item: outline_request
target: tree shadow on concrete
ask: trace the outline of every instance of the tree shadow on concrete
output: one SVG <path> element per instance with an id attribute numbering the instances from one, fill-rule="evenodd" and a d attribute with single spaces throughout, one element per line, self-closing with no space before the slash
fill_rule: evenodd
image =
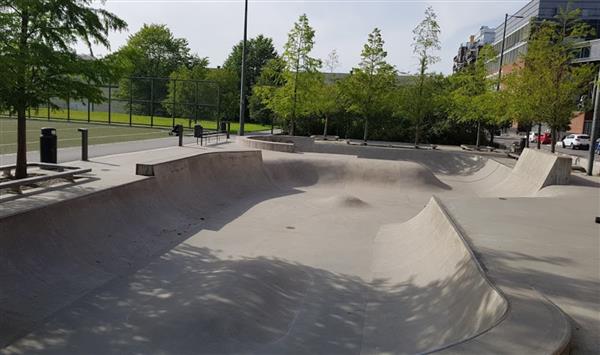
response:
<path id="1" fill-rule="evenodd" d="M 0 219 L 0 279 L 3 285 L 0 291 L 0 347 L 29 332 L 44 319 L 56 311 L 66 306 L 86 293 L 116 277 L 128 275 L 144 266 L 153 259 L 171 249 L 202 229 L 218 230 L 261 201 L 301 192 L 290 189 L 276 189 L 259 186 L 253 191 L 213 191 L 200 188 L 193 191 L 175 188 L 166 191 L 151 178 L 112 189 L 93 193 L 83 197 L 55 203 L 51 208 L 37 209 Z"/>
<path id="2" fill-rule="evenodd" d="M 483 261 L 491 270 L 491 276 L 496 279 L 501 287 L 513 290 L 529 290 L 533 288 L 558 305 L 570 317 L 573 324 L 573 347 L 572 351 L 586 353 L 595 351 L 600 343 L 600 336 L 597 332 L 600 322 L 598 301 L 600 297 L 600 272 L 597 273 L 595 278 L 590 278 L 584 273 L 572 273 L 568 271 L 578 268 L 580 261 L 564 257 L 541 257 L 523 253 L 495 250 L 487 248 L 480 248 Z M 525 261 L 529 267 L 518 267 Z"/>
<path id="3" fill-rule="evenodd" d="M 480 328 L 495 322 L 496 313 L 483 314 L 477 311 L 488 299 L 460 299 L 479 286 L 481 280 L 466 272 L 466 263 L 458 266 L 454 277 L 420 286 L 410 280 L 404 283 L 391 285 L 384 279 L 366 282 L 358 278 L 288 261 L 263 257 L 228 259 L 217 257 L 217 251 L 184 243 L 132 275 L 114 280 L 51 317 L 44 326 L 6 349 L 10 353 L 54 354 L 75 353 L 98 354 L 114 353 L 181 354 L 234 354 L 245 353 L 268 354 L 292 353 L 305 354 L 353 354 L 378 352 L 401 353 L 421 352 L 459 340 L 478 332 Z"/>

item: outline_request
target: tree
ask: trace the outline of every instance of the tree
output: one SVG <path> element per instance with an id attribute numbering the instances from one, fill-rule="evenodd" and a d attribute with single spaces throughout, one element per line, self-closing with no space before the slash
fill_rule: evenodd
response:
<path id="1" fill-rule="evenodd" d="M 214 85 L 205 82 L 208 72 L 208 58 L 202 58 L 191 68 L 182 65 L 169 75 L 170 80 L 167 85 L 167 95 L 162 104 L 166 111 L 173 116 L 186 117 L 193 119 L 198 119 L 201 114 L 205 113 L 205 110 L 198 110 L 204 108 L 203 104 L 212 105 L 217 105 L 217 100 L 218 88 Z"/>
<path id="2" fill-rule="evenodd" d="M 419 137 L 420 142 L 429 141 L 433 138 L 449 144 L 455 144 L 467 132 L 464 130 L 456 131 L 457 122 L 448 118 L 448 110 L 451 90 L 450 79 L 441 74 L 429 74 L 420 91 L 418 85 L 418 76 L 412 76 L 407 78 L 405 83 L 399 85 L 396 95 L 392 126 L 387 130 L 403 141 L 414 139 L 414 125 L 415 117 L 422 116 L 424 120 L 420 120 L 420 127 L 428 127 L 427 131 L 423 129 Z M 421 107 L 415 104 L 420 98 L 419 92 L 425 93 L 428 98 L 428 104 Z"/>
<path id="3" fill-rule="evenodd" d="M 529 147 L 529 136 L 532 127 L 538 117 L 536 111 L 536 105 L 534 92 L 532 92 L 533 86 L 528 83 L 520 68 L 516 67 L 511 73 L 503 77 L 504 90 L 502 90 L 507 103 L 507 114 L 512 120 L 517 122 L 520 127 L 525 127 L 526 133 L 526 146 Z"/>
<path id="4" fill-rule="evenodd" d="M 494 52 L 491 46 L 487 45 L 480 50 L 477 61 L 454 74 L 451 78 L 453 89 L 450 93 L 450 100 L 449 111 L 450 117 L 459 122 L 472 123 L 477 123 L 476 148 L 479 149 L 481 132 L 480 128 L 483 123 L 492 126 L 498 121 L 500 114 L 500 104 L 499 95 L 495 88 L 495 82 L 489 79 L 485 65 L 495 57 Z"/>
<path id="5" fill-rule="evenodd" d="M 314 39 L 315 31 L 309 24 L 306 14 L 302 14 L 288 34 L 288 40 L 284 46 L 283 58 L 286 63 L 287 73 L 287 82 L 291 82 L 292 86 L 292 100 L 290 118 L 290 134 L 294 135 L 294 126 L 297 113 L 297 107 L 299 91 L 305 90 L 300 80 L 300 73 L 316 73 L 322 64 L 320 60 L 309 56 L 314 44 Z M 303 75 L 303 78 L 311 80 L 311 75 Z M 300 96 L 306 96 L 306 93 L 301 93 Z"/>
<path id="6" fill-rule="evenodd" d="M 413 96 L 415 100 L 414 103 L 415 107 L 413 119 L 415 126 L 415 146 L 418 146 L 422 120 L 426 119 L 427 106 L 431 98 L 430 94 L 424 90 L 426 86 L 425 83 L 428 78 L 427 69 L 433 64 L 439 61 L 439 57 L 433 55 L 433 52 L 441 49 L 439 38 L 440 30 L 436 15 L 432 7 L 428 7 L 425 11 L 425 17 L 413 31 L 413 52 L 417 55 L 419 62 L 419 71 L 415 88 L 416 92 Z"/>
<path id="7" fill-rule="evenodd" d="M 340 90 L 335 77 L 335 71 L 340 64 L 338 55 L 336 49 L 333 49 L 328 55 L 325 61 L 325 66 L 328 71 L 329 77 L 317 87 L 316 100 L 314 107 L 317 114 L 323 116 L 325 120 L 323 134 L 324 138 L 326 140 L 329 120 L 329 117 L 340 110 Z M 327 82 L 331 80 L 331 84 Z"/>
<path id="8" fill-rule="evenodd" d="M 341 94 L 338 82 L 329 82 L 323 79 L 322 80 L 316 81 L 311 89 L 313 98 L 310 103 L 311 107 L 310 110 L 315 116 L 324 119 L 323 137 L 327 138 L 327 133 L 329 118 L 342 110 L 340 103 Z"/>
<path id="9" fill-rule="evenodd" d="M 255 85 L 252 89 L 252 94 L 249 99 L 249 108 L 251 117 L 256 119 L 263 124 L 269 123 L 274 124 L 276 116 L 275 112 L 268 106 L 268 102 L 273 95 L 276 89 L 285 85 L 285 79 L 284 74 L 286 66 L 285 62 L 280 57 L 276 57 L 267 62 L 260 74 Z"/>
<path id="10" fill-rule="evenodd" d="M 247 41 L 246 50 L 246 69 L 245 78 L 247 91 L 251 93 L 253 88 L 261 74 L 263 68 L 270 60 L 278 57 L 271 38 L 259 35 Z M 237 87 L 235 91 L 238 98 L 237 102 L 234 103 L 237 109 L 239 110 L 239 92 L 240 84 L 243 41 L 241 41 L 233 47 L 231 52 L 223 64 L 223 68 L 234 73 L 237 78 Z M 224 107 L 224 111 L 233 111 L 234 108 Z M 249 105 L 245 105 L 248 111 L 246 117 L 252 117 L 252 115 L 248 115 L 249 111 Z M 240 116 L 238 111 L 233 117 Z"/>
<path id="11" fill-rule="evenodd" d="M 92 102 L 102 102 L 102 93 L 98 86 L 108 80 L 112 75 L 111 68 L 106 61 L 90 58 L 84 59 L 75 52 L 75 44 L 80 41 L 86 44 L 92 55 L 91 45 L 96 44 L 109 48 L 108 35 L 110 31 L 118 31 L 126 28 L 126 23 L 115 15 L 103 9 L 92 7 L 93 0 L 68 0 L 54 1 L 32 0 L 0 0 L 0 62 L 3 68 L 2 83 L 0 89 L 5 108 L 17 113 L 18 127 L 17 167 L 15 173 L 16 178 L 25 178 L 27 174 L 26 145 L 26 113 L 28 108 L 36 108 L 43 104 L 48 104 L 51 98 L 88 99 Z"/>
<path id="12" fill-rule="evenodd" d="M 340 65 L 339 58 L 338 54 L 336 49 L 333 49 L 328 55 L 327 59 L 325 61 L 325 66 L 328 71 L 328 72 L 331 76 L 339 66 Z"/>
<path id="13" fill-rule="evenodd" d="M 144 24 L 140 30 L 129 37 L 127 44 L 119 49 L 113 56 L 125 67 L 124 72 L 125 76 L 137 78 L 162 78 L 158 80 L 142 79 L 133 79 L 123 78 L 119 83 L 119 97 L 127 100 L 130 96 L 135 99 L 152 100 L 159 103 L 166 98 L 168 80 L 161 79 L 168 77 L 182 66 L 190 69 L 206 60 L 191 54 L 187 40 L 182 38 L 176 38 L 166 25 L 152 24 Z M 158 114 L 167 114 L 166 110 L 160 105 L 153 108 L 148 105 L 138 104 L 131 107 L 136 113 L 148 115 L 153 111 Z"/>
<path id="14" fill-rule="evenodd" d="M 215 69 L 210 69 L 206 77 L 207 80 L 217 83 L 219 92 L 219 120 L 230 120 L 239 116 L 239 77 L 231 70 L 223 68 L 217 68 Z"/>
<path id="15" fill-rule="evenodd" d="M 376 28 L 369 34 L 367 42 L 363 47 L 361 54 L 361 61 L 358 67 L 353 69 L 350 75 L 341 83 L 343 95 L 348 103 L 347 107 L 349 112 L 356 114 L 364 120 L 363 140 L 366 142 L 368 137 L 368 127 L 369 121 L 381 116 L 385 116 L 391 112 L 391 104 L 396 82 L 396 71 L 394 67 L 386 62 L 387 52 L 383 49 L 384 41 L 380 29 Z"/>
<path id="16" fill-rule="evenodd" d="M 507 82 L 513 91 L 529 94 L 527 96 L 515 98 L 518 106 L 526 108 L 527 112 L 534 112 L 539 119 L 550 127 L 552 138 L 551 151 L 555 151 L 557 132 L 568 127 L 574 110 L 576 110 L 578 98 L 587 91 L 589 83 L 593 80 L 594 74 L 592 65 L 572 65 L 575 53 L 573 44 L 590 34 L 591 30 L 588 25 L 580 21 L 581 10 L 561 9 L 554 20 L 547 20 L 537 23 L 533 23 L 527 51 L 523 58 L 524 65 L 522 69 L 517 71 L 514 78 Z"/>

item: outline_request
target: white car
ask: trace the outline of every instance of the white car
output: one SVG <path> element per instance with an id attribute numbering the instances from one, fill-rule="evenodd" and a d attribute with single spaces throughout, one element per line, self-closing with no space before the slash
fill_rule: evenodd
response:
<path id="1" fill-rule="evenodd" d="M 529 134 L 529 136 L 525 135 L 521 138 L 526 138 L 530 141 L 529 142 L 535 143 L 533 142 L 537 142 L 538 137 L 538 133 L 536 132 L 531 131 Z"/>
<path id="2" fill-rule="evenodd" d="M 571 134 L 562 139 L 561 143 L 563 148 L 580 149 L 589 149 L 590 139 L 589 135 L 583 134 Z"/>

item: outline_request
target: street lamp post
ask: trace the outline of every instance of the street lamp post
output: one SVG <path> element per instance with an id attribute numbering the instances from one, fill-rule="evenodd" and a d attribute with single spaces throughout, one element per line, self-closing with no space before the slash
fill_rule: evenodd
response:
<path id="1" fill-rule="evenodd" d="M 595 143 L 598 137 L 596 134 L 598 127 L 600 116 L 600 69 L 599 71 L 597 80 L 595 84 L 594 107 L 594 111 L 592 125 L 590 135 L 591 140 L 588 154 L 587 175 L 593 175 L 593 169 L 595 149 Z"/>
<path id="2" fill-rule="evenodd" d="M 241 79 L 240 90 L 240 106 L 239 123 L 238 136 L 244 136 L 244 132 L 245 114 L 246 108 L 245 85 L 246 58 L 247 30 L 247 22 L 248 4 L 248 0 L 245 0 L 244 23 L 244 30 L 242 48 L 241 74 L 240 81 Z"/>
<path id="3" fill-rule="evenodd" d="M 520 18 L 520 19 L 524 18 L 523 16 L 511 15 L 507 14 L 506 12 L 505 17 L 503 31 L 503 35 L 501 49 L 499 65 L 498 77 L 497 86 L 496 88 L 499 92 L 501 83 L 502 75 L 503 60 L 505 48 L 506 35 L 507 25 L 508 18 Z"/>

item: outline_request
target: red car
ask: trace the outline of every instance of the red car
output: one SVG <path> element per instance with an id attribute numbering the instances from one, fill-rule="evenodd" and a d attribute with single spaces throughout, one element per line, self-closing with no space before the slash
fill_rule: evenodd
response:
<path id="1" fill-rule="evenodd" d="M 551 144 L 551 133 L 544 133 L 540 136 L 540 140 L 541 144 Z"/>

